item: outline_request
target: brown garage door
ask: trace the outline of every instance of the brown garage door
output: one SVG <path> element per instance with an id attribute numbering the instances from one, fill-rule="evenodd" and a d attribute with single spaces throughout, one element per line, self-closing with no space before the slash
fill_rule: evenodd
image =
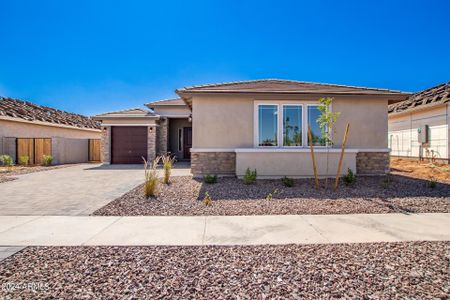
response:
<path id="1" fill-rule="evenodd" d="M 117 127 L 112 127 L 112 141 L 111 145 L 112 159 L 111 163 L 116 164 L 138 164 L 143 163 L 142 157 L 147 158 L 147 127 L 143 126 L 134 126 L 136 127 L 129 126 L 121 127 L 123 126 Z"/>

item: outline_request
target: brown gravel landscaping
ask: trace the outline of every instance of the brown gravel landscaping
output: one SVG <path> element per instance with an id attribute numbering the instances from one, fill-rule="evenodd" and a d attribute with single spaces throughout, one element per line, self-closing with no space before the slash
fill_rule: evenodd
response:
<path id="1" fill-rule="evenodd" d="M 239 246 L 145 247 L 33 247 L 27 248 L 0 263 L 1 298 L 84 298 L 185 299 L 250 299 L 283 298 L 295 299 L 340 298 L 385 299 L 412 298 L 416 299 L 433 298 L 445 299 L 449 297 L 450 272 L 448 267 L 449 247 L 448 242 L 404 242 L 399 243 L 347 244 L 323 245 Z M 35 292 L 27 289 L 6 290 L 7 284 L 25 284 L 31 283 L 45 287 Z"/>
<path id="2" fill-rule="evenodd" d="M 37 165 L 35 166 L 14 166 L 11 168 L 0 166 L 0 183 L 16 180 L 18 178 L 12 176 L 20 175 L 39 172 L 63 168 L 75 165 L 73 164 L 64 164 L 66 165 L 44 166 Z"/>
<path id="3" fill-rule="evenodd" d="M 357 181 L 354 186 L 350 187 L 343 185 L 336 191 L 331 190 L 331 180 L 328 189 L 324 189 L 324 182 L 320 182 L 322 186 L 317 192 L 311 179 L 296 179 L 293 187 L 284 187 L 280 180 L 259 180 L 253 185 L 244 185 L 241 180 L 234 178 L 219 178 L 217 184 L 208 184 L 190 177 L 173 177 L 172 182 L 169 186 L 161 184 L 160 192 L 157 198 L 146 199 L 143 193 L 143 187 L 139 186 L 95 212 L 94 215 L 207 215 L 256 215 L 279 214 L 331 214 L 415 212 L 450 212 L 450 185 L 439 183 L 433 188 L 429 187 L 430 182 L 401 176 L 391 175 L 388 183 L 385 177 L 358 177 Z M 202 202 L 206 191 L 213 200 L 211 206 L 207 206 Z M 274 191 L 273 198 L 269 201 L 266 196 Z"/>

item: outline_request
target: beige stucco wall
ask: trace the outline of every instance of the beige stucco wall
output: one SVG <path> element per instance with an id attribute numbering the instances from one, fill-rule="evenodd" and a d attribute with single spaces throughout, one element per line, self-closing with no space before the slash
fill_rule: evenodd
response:
<path id="1" fill-rule="evenodd" d="M 133 126 L 141 126 L 139 125 L 146 126 L 153 126 L 157 123 L 155 119 L 136 117 L 135 118 L 129 117 L 131 118 L 106 118 L 102 120 L 101 119 L 102 125 L 103 126 L 117 126 L 121 125 L 128 126 L 126 125 Z"/>
<path id="2" fill-rule="evenodd" d="M 256 169 L 259 177 L 273 178 L 286 176 L 293 177 L 311 177 L 313 173 L 313 169 L 311 157 L 309 152 L 259 152 L 255 153 L 251 152 L 245 153 L 236 152 L 236 176 L 243 176 L 247 168 Z M 315 152 L 318 176 L 324 177 L 336 175 L 340 153 L 339 152 L 329 153 L 328 166 L 328 173 L 327 170 L 326 152 Z M 346 174 L 349 167 L 356 174 L 356 153 L 345 153 L 341 173 Z"/>
<path id="3" fill-rule="evenodd" d="M 156 114 L 163 116 L 189 116 L 191 112 L 187 106 L 188 105 L 184 106 L 157 106 L 153 109 Z"/>
<path id="4" fill-rule="evenodd" d="M 101 134 L 100 130 L 84 130 L 72 128 L 66 128 L 51 126 L 35 125 L 37 124 L 19 122 L 3 120 L 0 119 L 0 137 L 4 137 L 37 138 L 64 137 L 75 138 L 100 139 Z"/>
<path id="5" fill-rule="evenodd" d="M 200 95 L 192 97 L 193 135 L 193 148 L 243 148 L 254 147 L 254 103 L 264 101 L 268 103 L 288 103 L 298 101 L 311 104 L 316 103 L 318 99 L 311 99 L 311 96 L 281 95 L 276 96 L 270 95 L 229 95 Z M 362 97 L 335 97 L 332 108 L 333 112 L 342 112 L 336 124 L 333 140 L 338 148 L 341 144 L 347 122 L 349 122 L 351 127 L 347 144 L 348 148 L 359 148 L 382 149 L 387 148 L 387 107 L 388 103 L 387 99 Z"/>

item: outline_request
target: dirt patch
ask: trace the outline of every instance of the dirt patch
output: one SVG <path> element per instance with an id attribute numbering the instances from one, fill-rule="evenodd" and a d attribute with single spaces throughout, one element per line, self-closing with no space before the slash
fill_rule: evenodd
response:
<path id="1" fill-rule="evenodd" d="M 147 199 L 144 194 L 142 185 L 125 194 L 94 213 L 94 215 L 133 216 L 142 215 L 251 215 L 290 214 L 339 214 L 372 213 L 450 212 L 450 185 L 438 183 L 434 188 L 428 186 L 429 182 L 401 176 L 390 176 L 388 181 L 385 177 L 359 177 L 354 186 L 350 187 L 343 185 L 335 192 L 330 188 L 326 189 L 322 180 L 320 190 L 315 190 L 313 180 L 305 179 L 294 180 L 294 187 L 285 187 L 280 180 L 259 180 L 253 185 L 246 185 L 240 180 L 236 178 L 219 178 L 217 184 L 207 184 L 200 180 L 196 180 L 191 177 L 173 177 L 170 185 L 161 185 L 159 197 Z M 202 201 L 205 196 L 206 192 L 212 197 L 212 205 L 206 206 Z"/>
<path id="2" fill-rule="evenodd" d="M 44 288 L 35 291 L 25 288 L 2 290 L 2 296 L 17 298 L 47 298 L 168 299 L 279 299 L 358 298 L 362 299 L 435 298 L 447 299 L 449 295 L 448 242 L 404 242 L 398 243 L 347 244 L 323 245 L 240 246 L 142 247 L 29 247 L 0 263 L 0 283 L 4 286 L 34 283 Z"/>
<path id="3" fill-rule="evenodd" d="M 448 164 L 424 162 L 424 161 L 400 159 L 392 159 L 390 165 L 392 171 L 396 174 L 429 180 L 434 180 L 450 184 L 450 165 Z"/>

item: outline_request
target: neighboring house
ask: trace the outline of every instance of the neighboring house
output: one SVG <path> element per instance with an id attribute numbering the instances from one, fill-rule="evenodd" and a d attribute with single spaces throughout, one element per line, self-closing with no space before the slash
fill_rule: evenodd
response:
<path id="1" fill-rule="evenodd" d="M 89 160 L 89 147 L 95 144 L 96 139 L 100 145 L 101 132 L 99 122 L 93 120 L 84 116 L 34 104 L 30 102 L 7 98 L 0 97 L 0 154 L 7 154 L 13 157 L 14 161 L 18 162 L 20 156 L 26 155 L 29 156 L 31 165 L 41 163 L 43 154 L 52 155 L 54 164 L 86 162 Z"/>
<path id="2" fill-rule="evenodd" d="M 409 158 L 430 157 L 434 156 L 441 161 L 449 162 L 450 130 L 449 132 L 450 114 L 450 81 L 411 95 L 407 100 L 389 106 L 389 128 L 388 137 L 391 150 L 391 156 Z M 419 137 L 424 139 L 419 142 Z"/>
<path id="3" fill-rule="evenodd" d="M 175 90 L 181 99 L 165 100 L 147 104 L 150 110 L 136 109 L 105 114 L 93 117 L 102 121 L 103 161 L 107 163 L 137 163 L 142 161 L 141 156 L 151 159 L 156 155 L 171 152 L 182 158 L 191 157 L 191 171 L 194 176 L 210 174 L 243 176 L 247 168 L 256 169 L 259 177 L 307 177 L 312 176 L 313 170 L 307 133 L 308 125 L 312 129 L 319 176 L 335 176 L 346 124 L 351 123 L 342 172 L 347 172 L 348 167 L 358 174 L 383 174 L 389 170 L 389 153 L 387 137 L 388 125 L 387 106 L 391 103 L 405 100 L 410 94 L 392 90 L 269 79 L 194 86 Z M 316 121 L 319 116 L 317 105 L 320 97 L 334 97 L 332 111 L 341 113 L 335 127 L 332 148 L 320 144 L 321 131 Z M 327 152 L 329 157 L 327 166 Z"/>

